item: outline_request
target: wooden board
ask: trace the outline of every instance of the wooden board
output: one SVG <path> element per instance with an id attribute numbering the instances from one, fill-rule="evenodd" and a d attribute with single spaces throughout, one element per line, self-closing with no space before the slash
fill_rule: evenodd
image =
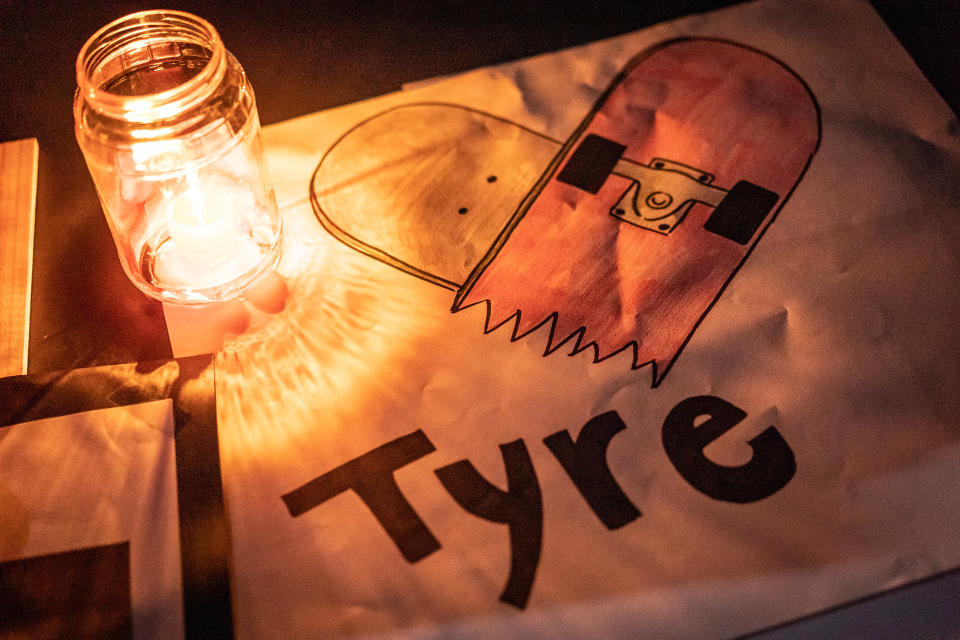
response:
<path id="1" fill-rule="evenodd" d="M 0 377 L 23 374 L 27 372 L 27 354 L 33 247 L 35 200 L 37 180 L 38 144 L 36 138 L 0 143 Z"/>

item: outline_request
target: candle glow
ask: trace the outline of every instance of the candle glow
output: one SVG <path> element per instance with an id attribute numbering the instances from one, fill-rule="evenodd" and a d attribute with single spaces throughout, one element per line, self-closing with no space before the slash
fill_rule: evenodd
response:
<path id="1" fill-rule="evenodd" d="M 232 299 L 279 259 L 281 222 L 274 194 L 263 165 L 259 123 L 252 91 L 238 63 L 227 53 L 213 25 L 188 13 L 164 10 L 142 12 L 121 18 L 100 30 L 83 46 L 77 61 L 78 88 L 74 109 L 77 138 L 93 178 L 126 274 L 144 293 L 166 302 L 192 304 Z"/>
<path id="2" fill-rule="evenodd" d="M 154 272 L 165 282 L 194 287 L 211 287 L 232 280 L 255 267 L 260 258 L 260 248 L 253 234 L 254 226 L 251 221 L 262 215 L 262 208 L 249 190 L 227 178 L 220 177 L 203 181 L 193 180 L 185 182 L 185 187 L 160 189 L 160 196 L 146 203 L 146 215 L 165 225 L 170 237 L 157 251 L 154 264 Z"/>

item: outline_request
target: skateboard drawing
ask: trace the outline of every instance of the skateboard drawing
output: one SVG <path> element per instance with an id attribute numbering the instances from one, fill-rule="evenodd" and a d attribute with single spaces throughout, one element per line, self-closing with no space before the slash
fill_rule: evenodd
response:
<path id="1" fill-rule="evenodd" d="M 725 40 L 681 39 L 663 42 L 632 59 L 565 143 L 495 116 L 452 104 L 418 103 L 392 108 L 352 127 L 324 154 L 312 178 L 311 200 L 321 224 L 340 241 L 372 257 L 455 292 L 452 312 L 482 303 L 487 305 L 485 333 L 512 322 L 514 340 L 549 326 L 545 356 L 567 346 L 571 355 L 593 348 L 595 362 L 632 349 L 632 368 L 651 366 L 653 387 L 660 383 L 695 330 L 741 266 L 803 176 L 820 142 L 820 118 L 817 103 L 804 82 L 784 64 L 760 51 Z"/>

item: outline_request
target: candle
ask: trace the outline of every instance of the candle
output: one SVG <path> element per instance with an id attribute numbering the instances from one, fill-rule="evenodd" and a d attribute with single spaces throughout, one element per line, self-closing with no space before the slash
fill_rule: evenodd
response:
<path id="1" fill-rule="evenodd" d="M 170 235 L 178 253 L 189 263 L 201 271 L 219 265 L 228 259 L 237 238 L 237 224 L 238 210 L 232 207 L 242 201 L 245 194 L 249 203 L 248 209 L 252 209 L 253 199 L 248 194 L 232 189 L 218 194 L 197 185 L 163 202 Z"/>
<path id="2" fill-rule="evenodd" d="M 74 108 L 77 139 L 83 151 L 127 275 L 144 293 L 167 302 L 194 304 L 233 298 L 279 259 L 281 221 L 263 164 L 257 114 L 251 89 L 240 65 L 226 50 L 214 27 L 197 16 L 171 9 L 135 13 L 108 24 L 89 39 L 76 59 L 78 88 Z"/>
<path id="3" fill-rule="evenodd" d="M 225 176 L 187 180 L 182 187 L 161 189 L 158 196 L 147 201 L 146 216 L 158 219 L 167 226 L 169 238 L 156 254 L 154 270 L 163 281 L 193 288 L 210 287 L 233 279 L 254 268 L 261 257 L 259 247 L 252 233 L 252 221 L 261 216 L 261 209 L 250 190 Z"/>
<path id="4" fill-rule="evenodd" d="M 167 216 L 171 238 L 178 250 L 188 262 L 200 269 L 207 269 L 223 262 L 229 257 L 233 232 L 232 213 L 219 207 L 216 199 L 205 199 L 202 192 L 189 192 L 176 197 L 169 202 Z"/>

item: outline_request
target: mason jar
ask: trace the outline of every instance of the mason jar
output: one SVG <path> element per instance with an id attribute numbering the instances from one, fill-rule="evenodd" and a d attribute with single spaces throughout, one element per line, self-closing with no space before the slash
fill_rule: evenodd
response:
<path id="1" fill-rule="evenodd" d="M 75 130 L 125 271 L 136 286 L 150 296 L 169 303 L 196 304 L 233 298 L 279 260 L 281 223 L 275 196 L 263 164 L 259 121 L 253 91 L 238 61 L 226 50 L 214 26 L 201 18 L 181 11 L 151 10 L 125 16 L 101 28 L 83 46 L 76 61 L 77 87 L 74 103 Z"/>

